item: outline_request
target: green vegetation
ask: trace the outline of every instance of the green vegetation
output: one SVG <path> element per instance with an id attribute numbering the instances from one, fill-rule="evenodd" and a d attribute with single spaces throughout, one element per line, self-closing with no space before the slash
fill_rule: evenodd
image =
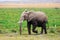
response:
<path id="1" fill-rule="evenodd" d="M 19 24 L 17 23 L 19 20 L 21 13 L 26 9 L 24 8 L 0 8 L 0 31 L 3 30 L 1 31 L 5 31 L 9 32 L 7 31 L 11 32 L 11 30 L 13 30 L 18 31 L 19 29 Z M 60 28 L 60 8 L 28 8 L 29 10 L 40 11 L 45 12 L 48 17 L 49 27 L 53 27 L 53 29 L 56 25 L 57 28 Z M 23 28 L 26 27 L 26 22 L 23 22 Z M 59 31 L 60 31 L 60 30 L 59 29 Z"/>

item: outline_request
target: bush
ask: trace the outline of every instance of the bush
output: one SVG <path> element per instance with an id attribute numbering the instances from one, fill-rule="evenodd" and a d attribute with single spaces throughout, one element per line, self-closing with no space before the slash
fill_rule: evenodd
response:
<path id="1" fill-rule="evenodd" d="M 55 33 L 56 32 L 54 28 L 50 28 L 49 31 L 51 33 Z"/>
<path id="2" fill-rule="evenodd" d="M 60 28 L 56 28 L 57 32 L 60 33 Z"/>
<path id="3" fill-rule="evenodd" d="M 11 30 L 11 32 L 16 33 L 18 31 L 14 30 Z"/>
<path id="4" fill-rule="evenodd" d="M 2 32 L 2 30 L 0 30 L 0 35 Z"/>

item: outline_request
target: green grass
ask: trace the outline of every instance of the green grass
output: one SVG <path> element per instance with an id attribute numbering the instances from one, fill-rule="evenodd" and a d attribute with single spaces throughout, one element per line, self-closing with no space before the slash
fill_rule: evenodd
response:
<path id="1" fill-rule="evenodd" d="M 0 30 L 5 30 L 3 31 L 8 30 L 19 30 L 19 24 L 17 23 L 19 20 L 21 14 L 24 10 L 26 8 L 0 8 Z M 27 9 L 36 11 L 40 11 L 45 12 L 48 17 L 49 26 L 51 27 L 52 25 L 54 28 L 55 24 L 58 28 L 58 25 L 60 29 L 60 8 L 56 9 L 57 8 L 27 8 Z M 27 21 L 23 22 L 23 28 L 26 27 L 26 22 Z"/>

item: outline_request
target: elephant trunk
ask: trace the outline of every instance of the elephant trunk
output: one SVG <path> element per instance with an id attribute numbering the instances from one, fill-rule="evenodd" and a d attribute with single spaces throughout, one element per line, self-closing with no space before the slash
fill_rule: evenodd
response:
<path id="1" fill-rule="evenodd" d="M 18 22 L 19 24 L 19 28 L 20 26 L 19 32 L 20 30 L 20 36 L 22 33 L 22 22 L 24 21 L 20 21 Z"/>
<path id="2" fill-rule="evenodd" d="M 20 36 L 22 33 L 22 23 L 20 23 Z"/>
<path id="3" fill-rule="evenodd" d="M 19 23 L 20 29 L 20 36 L 22 33 L 22 23 L 24 19 L 25 18 L 21 17 L 18 23 Z"/>

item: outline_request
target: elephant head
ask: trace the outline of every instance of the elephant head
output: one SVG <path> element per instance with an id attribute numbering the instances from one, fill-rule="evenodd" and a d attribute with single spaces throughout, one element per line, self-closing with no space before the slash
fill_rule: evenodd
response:
<path id="1" fill-rule="evenodd" d="M 33 17 L 34 13 L 32 11 L 28 11 L 26 10 L 24 11 L 23 11 L 20 17 L 20 19 L 18 23 L 21 23 L 26 20 L 30 21 L 34 16 Z"/>
<path id="2" fill-rule="evenodd" d="M 23 11 L 20 17 L 20 19 L 18 23 L 20 24 L 20 35 L 22 31 L 22 22 L 26 20 L 30 21 L 28 20 L 30 20 L 29 17 L 30 13 L 31 15 L 31 11 L 30 11 L 24 10 L 26 11 Z"/>

